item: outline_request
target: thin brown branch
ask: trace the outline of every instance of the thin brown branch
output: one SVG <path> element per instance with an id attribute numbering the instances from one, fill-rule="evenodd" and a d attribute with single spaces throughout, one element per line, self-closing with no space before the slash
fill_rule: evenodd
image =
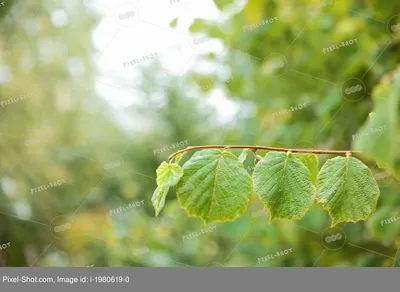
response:
<path id="1" fill-rule="evenodd" d="M 186 148 L 172 154 L 167 158 L 170 160 L 177 155 L 181 153 L 193 150 L 200 149 L 211 149 L 215 148 L 224 149 L 250 149 L 254 151 L 259 150 L 263 150 L 283 152 L 302 153 L 325 154 L 348 155 L 357 154 L 361 153 L 359 151 L 341 150 L 318 150 L 302 149 L 298 149 L 280 148 L 263 146 L 245 145 L 203 145 L 201 146 L 190 146 Z"/>

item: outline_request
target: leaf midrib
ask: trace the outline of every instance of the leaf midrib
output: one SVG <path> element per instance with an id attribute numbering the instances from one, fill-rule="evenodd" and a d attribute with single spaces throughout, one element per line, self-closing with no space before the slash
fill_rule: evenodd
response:
<path id="1" fill-rule="evenodd" d="M 215 168 L 215 174 L 213 190 L 211 198 L 211 202 L 209 211 L 207 215 L 207 218 L 211 217 L 210 216 L 211 211 L 213 206 L 214 200 L 217 200 L 213 197 L 215 196 L 216 180 L 217 182 L 218 171 L 222 157 L 223 157 L 223 153 L 221 152 L 220 156 L 217 161 L 217 164 Z M 219 207 L 220 209 L 221 211 L 221 207 Z"/>
<path id="2" fill-rule="evenodd" d="M 341 179 L 344 175 L 344 183 L 343 181 L 344 187 L 344 192 L 346 197 L 347 193 L 347 173 L 348 167 L 349 157 L 346 157 L 346 165 L 344 173 L 341 176 L 333 186 L 334 187 Z M 332 199 L 337 196 L 338 192 L 338 190 L 336 190 L 334 194 L 330 197 L 326 203 L 326 206 L 328 206 Z M 330 210 L 334 208 L 335 204 L 334 204 L 330 207 L 329 208 Z"/>

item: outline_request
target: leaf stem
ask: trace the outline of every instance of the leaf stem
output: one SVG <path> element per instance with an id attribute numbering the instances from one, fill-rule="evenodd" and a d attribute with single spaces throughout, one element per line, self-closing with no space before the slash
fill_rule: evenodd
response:
<path id="1" fill-rule="evenodd" d="M 245 145 L 203 145 L 201 146 L 189 146 L 186 148 L 172 154 L 167 158 L 170 160 L 177 155 L 181 153 L 193 150 L 200 149 L 211 149 L 215 148 L 224 149 L 244 149 L 246 148 L 251 149 L 254 151 L 259 150 L 263 150 L 283 152 L 302 153 L 325 154 L 348 155 L 361 153 L 359 151 L 339 150 L 320 150 L 300 149 L 296 149 L 280 148 L 263 146 Z"/>

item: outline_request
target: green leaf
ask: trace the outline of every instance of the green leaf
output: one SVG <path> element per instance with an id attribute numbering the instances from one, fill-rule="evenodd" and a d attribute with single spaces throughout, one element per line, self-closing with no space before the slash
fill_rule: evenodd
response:
<path id="1" fill-rule="evenodd" d="M 178 18 L 173 19 L 170 23 L 170 27 L 172 28 L 175 28 L 177 24 Z"/>
<path id="2" fill-rule="evenodd" d="M 152 197 L 152 204 L 155 210 L 156 216 L 158 216 L 160 212 L 163 208 L 165 203 L 165 200 L 169 190 L 170 186 L 166 185 L 165 185 L 161 187 L 157 187 Z"/>
<path id="3" fill-rule="evenodd" d="M 369 168 L 359 160 L 353 157 L 336 157 L 326 161 L 318 175 L 318 188 L 317 201 L 322 204 L 323 208 L 328 211 L 332 219 L 332 227 L 340 222 L 356 222 L 360 220 L 366 220 L 371 213 L 375 211 L 380 192 L 377 184 Z"/>
<path id="4" fill-rule="evenodd" d="M 246 161 L 247 155 L 247 154 L 250 149 L 243 149 L 243 150 L 239 157 L 238 158 L 239 162 L 244 163 L 245 159 Z"/>
<path id="5" fill-rule="evenodd" d="M 291 153 L 275 152 L 268 152 L 264 158 L 257 164 L 253 173 L 253 178 L 255 190 L 271 212 L 270 222 L 277 218 L 286 219 L 301 219 L 313 204 L 315 188 L 312 184 L 311 179 L 311 175 L 307 167 Z"/>
<path id="6" fill-rule="evenodd" d="M 157 185 L 160 187 L 165 185 L 166 186 L 172 186 L 176 185 L 183 174 L 183 170 L 182 170 L 181 166 L 175 163 L 171 163 L 163 162 L 158 168 L 156 172 L 157 174 Z"/>
<path id="7" fill-rule="evenodd" d="M 372 98 L 374 103 L 373 112 L 369 116 L 364 124 L 357 133 L 352 135 L 353 149 L 362 151 L 363 156 L 376 162 L 380 168 L 384 168 L 397 178 L 400 179 L 400 158 L 399 154 L 400 140 L 400 130 L 399 109 L 400 97 L 399 93 L 400 85 L 400 69 L 397 69 L 390 78 L 382 78 L 385 80 L 373 90 Z"/>
<path id="8" fill-rule="evenodd" d="M 153 194 L 152 199 L 152 204 L 155 210 L 157 217 L 164 206 L 166 197 L 168 193 L 170 187 L 176 185 L 180 179 L 183 175 L 182 167 L 175 163 L 171 163 L 163 162 L 156 171 L 157 175 L 157 186 L 158 186 Z"/>
<path id="9" fill-rule="evenodd" d="M 393 262 L 393 267 L 400 267 L 400 247 L 397 251 L 397 252 L 395 256 L 395 258 Z"/>
<path id="10" fill-rule="evenodd" d="M 312 181 L 315 186 L 317 182 L 317 177 L 319 169 L 319 161 L 317 155 L 313 154 L 295 154 L 296 157 L 305 164 L 305 166 L 309 169 L 311 176 Z"/>
<path id="11" fill-rule="evenodd" d="M 251 178 L 236 156 L 226 150 L 212 149 L 214 150 L 203 150 L 195 153 L 190 160 L 185 163 L 183 167 L 184 174 L 179 182 L 177 186 L 177 196 L 181 205 L 189 215 L 199 217 L 207 224 L 213 222 L 231 221 L 244 214 L 247 208 L 252 191 L 253 193 Z"/>

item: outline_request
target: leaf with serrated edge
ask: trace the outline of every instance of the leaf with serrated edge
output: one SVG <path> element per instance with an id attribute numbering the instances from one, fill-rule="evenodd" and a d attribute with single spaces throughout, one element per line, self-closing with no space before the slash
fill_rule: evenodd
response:
<path id="1" fill-rule="evenodd" d="M 158 168 L 156 171 L 157 175 L 157 185 L 160 187 L 164 185 L 172 186 L 176 185 L 180 178 L 182 177 L 183 173 L 181 166 L 175 163 L 171 163 L 163 162 Z"/>
<path id="2" fill-rule="evenodd" d="M 313 154 L 295 154 L 296 157 L 306 165 L 310 172 L 313 184 L 316 185 L 318 172 L 319 170 L 319 161 L 317 155 Z"/>
<path id="3" fill-rule="evenodd" d="M 153 195 L 151 200 L 152 202 L 152 204 L 155 210 L 156 216 L 158 216 L 164 206 L 166 197 L 168 193 L 170 186 L 167 185 L 166 187 L 165 185 L 161 187 L 157 187 Z"/>
<path id="4" fill-rule="evenodd" d="M 276 219 L 301 219 L 312 206 L 314 197 L 315 189 L 311 181 L 311 175 L 307 167 L 291 153 L 275 152 L 268 152 L 266 155 L 256 166 L 253 173 L 253 181 L 255 190 L 261 199 L 271 211 L 270 222 Z"/>
<path id="5" fill-rule="evenodd" d="M 323 208 L 327 209 L 332 219 L 331 227 L 341 222 L 356 222 L 360 220 L 366 220 L 371 213 L 375 211 L 380 193 L 379 188 L 369 168 L 359 160 L 353 157 L 342 157 L 338 156 L 325 162 L 318 175 L 318 188 L 317 201 L 322 204 Z"/>
<path id="6" fill-rule="evenodd" d="M 185 163 L 183 167 L 184 174 L 177 185 L 176 190 L 179 203 L 186 211 L 189 215 L 199 217 L 204 221 L 206 225 L 212 222 L 217 222 L 232 221 L 246 212 L 250 197 L 253 192 L 251 178 L 248 173 L 235 155 L 226 150 L 222 151 L 218 149 L 207 149 L 195 153 L 190 160 Z"/>

